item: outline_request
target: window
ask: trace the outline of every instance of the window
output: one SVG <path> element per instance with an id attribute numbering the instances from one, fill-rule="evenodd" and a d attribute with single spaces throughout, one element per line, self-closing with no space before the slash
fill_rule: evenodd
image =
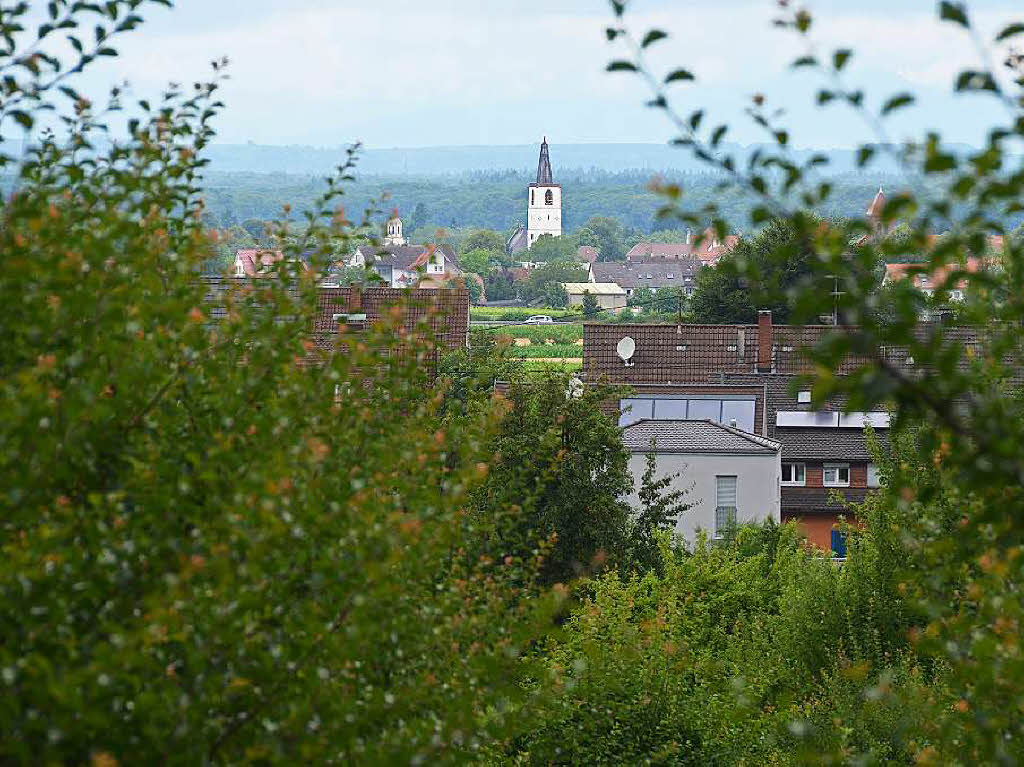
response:
<path id="1" fill-rule="evenodd" d="M 845 531 L 841 530 L 831 530 L 831 546 L 834 558 L 844 560 L 847 558 L 847 535 Z"/>
<path id="2" fill-rule="evenodd" d="M 716 498 L 715 527 L 714 534 L 716 538 L 721 537 L 725 531 L 736 524 L 737 514 L 737 476 L 716 476 Z"/>
<path id="3" fill-rule="evenodd" d="M 646 418 L 648 419 L 653 417 L 653 399 L 630 398 L 620 399 L 620 409 L 619 426 L 626 426 Z"/>
<path id="4" fill-rule="evenodd" d="M 755 422 L 755 401 L 750 399 L 689 398 L 685 397 L 658 397 L 647 395 L 620 400 L 620 411 L 630 407 L 631 411 L 620 416 L 619 425 L 623 427 L 643 418 L 662 420 L 710 420 L 716 423 L 731 425 L 735 422 L 735 427 L 753 434 Z M 680 351 L 685 351 L 685 345 L 681 345 Z"/>
<path id="5" fill-rule="evenodd" d="M 806 484 L 805 474 L 805 463 L 782 463 L 782 485 L 791 485 L 802 486 Z"/>
<path id="6" fill-rule="evenodd" d="M 654 409 L 654 418 L 661 420 L 685 420 L 687 417 L 687 400 L 683 399 L 656 399 Z"/>
<path id="7" fill-rule="evenodd" d="M 721 401 L 716 399 L 708 400 L 696 399 L 690 401 L 688 418 L 691 420 L 710 420 L 715 422 L 719 422 L 721 417 Z"/>
<path id="8" fill-rule="evenodd" d="M 531 206 L 535 204 L 535 191 L 531 189 L 530 194 L 530 204 Z"/>
<path id="9" fill-rule="evenodd" d="M 548 189 L 545 193 L 545 205 L 553 205 L 553 198 L 554 198 L 552 190 Z"/>
<path id="10" fill-rule="evenodd" d="M 873 488 L 880 487 L 880 477 L 877 464 L 869 463 L 867 467 L 867 486 Z"/>
<path id="11" fill-rule="evenodd" d="M 849 464 L 843 463 L 824 464 L 823 477 L 823 484 L 827 487 L 844 486 L 849 486 L 850 482 Z"/>
<path id="12" fill-rule="evenodd" d="M 752 434 L 754 430 L 754 402 L 751 400 L 746 401 L 738 400 L 722 400 L 722 410 L 721 423 L 732 426 Z"/>

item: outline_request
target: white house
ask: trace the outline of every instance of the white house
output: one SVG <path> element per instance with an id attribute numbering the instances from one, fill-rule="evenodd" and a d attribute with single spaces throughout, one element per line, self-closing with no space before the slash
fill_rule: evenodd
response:
<path id="1" fill-rule="evenodd" d="M 656 455 L 656 477 L 673 476 L 672 489 L 688 491 L 683 501 L 694 505 L 677 520 L 675 532 L 692 544 L 699 530 L 706 531 L 710 537 L 719 537 L 729 525 L 768 520 L 780 521 L 781 443 L 708 420 L 643 420 L 630 424 L 623 431 L 623 440 L 630 454 L 628 465 L 634 481 L 634 491 L 627 501 L 635 507 L 639 507 L 639 492 L 646 467 L 646 456 L 650 451 Z"/>

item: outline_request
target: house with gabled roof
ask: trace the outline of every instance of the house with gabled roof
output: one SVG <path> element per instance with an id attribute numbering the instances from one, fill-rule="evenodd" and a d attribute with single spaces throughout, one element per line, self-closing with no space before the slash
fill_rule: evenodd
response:
<path id="1" fill-rule="evenodd" d="M 254 248 L 255 249 L 240 249 L 236 251 L 234 262 L 234 276 L 239 278 L 248 277 L 266 276 L 274 273 L 275 265 L 285 260 L 285 256 L 282 250 Z M 298 258 L 294 261 L 299 264 L 302 271 L 309 271 L 309 263 L 302 258 Z"/>
<path id="2" fill-rule="evenodd" d="M 389 287 L 398 288 L 420 287 L 435 288 L 448 285 L 463 274 L 451 246 L 446 244 L 410 245 L 364 245 L 358 246 L 346 265 L 353 267 L 363 267 L 369 265 Z"/>
<path id="3" fill-rule="evenodd" d="M 622 262 L 596 262 L 590 265 L 588 280 L 592 283 L 615 283 L 625 290 L 627 296 L 631 296 L 637 289 L 646 288 L 654 292 L 665 289 L 676 288 L 686 295 L 692 295 L 696 287 L 697 276 L 702 266 L 700 260 L 691 257 L 665 262 L 636 263 Z"/>
<path id="4" fill-rule="evenodd" d="M 633 246 L 626 256 L 626 261 L 630 263 L 654 263 L 659 261 L 685 259 L 697 259 L 702 265 L 714 266 L 727 253 L 737 246 L 740 240 L 740 234 L 728 235 L 721 239 L 716 231 L 709 227 L 696 239 L 688 229 L 684 242 L 662 243 L 640 242 Z"/>
<path id="5" fill-rule="evenodd" d="M 627 499 L 635 509 L 640 503 L 639 495 L 649 453 L 655 457 L 655 479 L 670 478 L 669 489 L 684 492 L 683 502 L 692 506 L 676 520 L 675 532 L 692 544 L 702 530 L 711 538 L 720 538 L 737 524 L 781 519 L 778 490 L 781 470 L 781 445 L 777 442 L 713 420 L 672 420 L 640 419 L 623 428 L 623 441 L 630 454 L 628 466 L 634 481 L 633 494 Z"/>
<path id="6" fill-rule="evenodd" d="M 762 311 L 756 324 L 722 325 L 665 324 L 584 324 L 583 382 L 629 386 L 629 393 L 605 407 L 625 430 L 641 421 L 665 421 L 663 428 L 671 432 L 679 421 L 708 420 L 781 444 L 780 479 L 773 496 L 778 498 L 781 521 L 797 521 L 811 542 L 842 557 L 846 551 L 840 517 L 853 515 L 846 505 L 863 501 L 881 482 L 864 427 L 870 425 L 881 449 L 888 445 L 889 414 L 885 412 L 848 413 L 844 399 L 813 405 L 810 390 L 796 388 L 801 375 L 814 373 L 813 363 L 802 353 L 838 329 L 833 326 L 779 326 L 772 323 L 771 312 Z M 942 326 L 946 343 L 976 347 L 984 330 Z M 915 364 L 904 348 L 893 346 L 879 350 L 889 364 L 912 373 Z M 851 353 L 836 367 L 835 375 L 849 375 L 869 361 Z M 927 335 L 935 329 L 935 323 L 921 323 L 916 332 Z"/>

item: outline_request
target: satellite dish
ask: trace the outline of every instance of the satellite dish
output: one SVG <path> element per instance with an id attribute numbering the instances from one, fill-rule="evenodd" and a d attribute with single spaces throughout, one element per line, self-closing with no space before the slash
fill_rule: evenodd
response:
<path id="1" fill-rule="evenodd" d="M 627 364 L 634 354 L 636 346 L 634 340 L 630 337 L 626 336 L 619 341 L 616 348 L 618 356 Z"/>

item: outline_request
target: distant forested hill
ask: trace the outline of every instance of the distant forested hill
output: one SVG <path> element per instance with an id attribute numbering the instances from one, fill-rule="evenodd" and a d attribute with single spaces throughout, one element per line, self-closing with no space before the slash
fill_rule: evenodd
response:
<path id="1" fill-rule="evenodd" d="M 526 185 L 532 180 L 529 173 L 512 171 L 481 171 L 435 176 L 360 175 L 358 181 L 350 186 L 345 205 L 350 218 L 358 218 L 373 200 L 381 200 L 386 192 L 391 196 L 380 206 L 383 211 L 399 210 L 409 231 L 425 224 L 455 227 L 479 227 L 504 231 L 525 219 Z M 654 218 L 661 202 L 647 187 L 654 173 L 648 170 L 615 171 L 564 171 L 557 179 L 563 187 L 563 227 L 572 232 L 593 216 L 613 216 L 628 228 L 644 231 L 666 228 Z M 228 227 L 252 219 L 271 219 L 280 216 L 284 203 L 301 210 L 322 190 L 322 178 L 280 173 L 236 173 L 210 172 L 205 187 L 211 226 Z M 896 190 L 902 185 L 896 178 L 887 176 L 846 174 L 834 177 L 835 191 L 831 204 L 822 215 L 861 216 L 880 185 Z M 744 221 L 753 199 L 737 191 L 721 192 L 716 187 L 719 179 L 711 175 L 675 172 L 669 177 L 683 186 L 686 201 L 695 209 L 713 200 L 735 221 Z"/>

